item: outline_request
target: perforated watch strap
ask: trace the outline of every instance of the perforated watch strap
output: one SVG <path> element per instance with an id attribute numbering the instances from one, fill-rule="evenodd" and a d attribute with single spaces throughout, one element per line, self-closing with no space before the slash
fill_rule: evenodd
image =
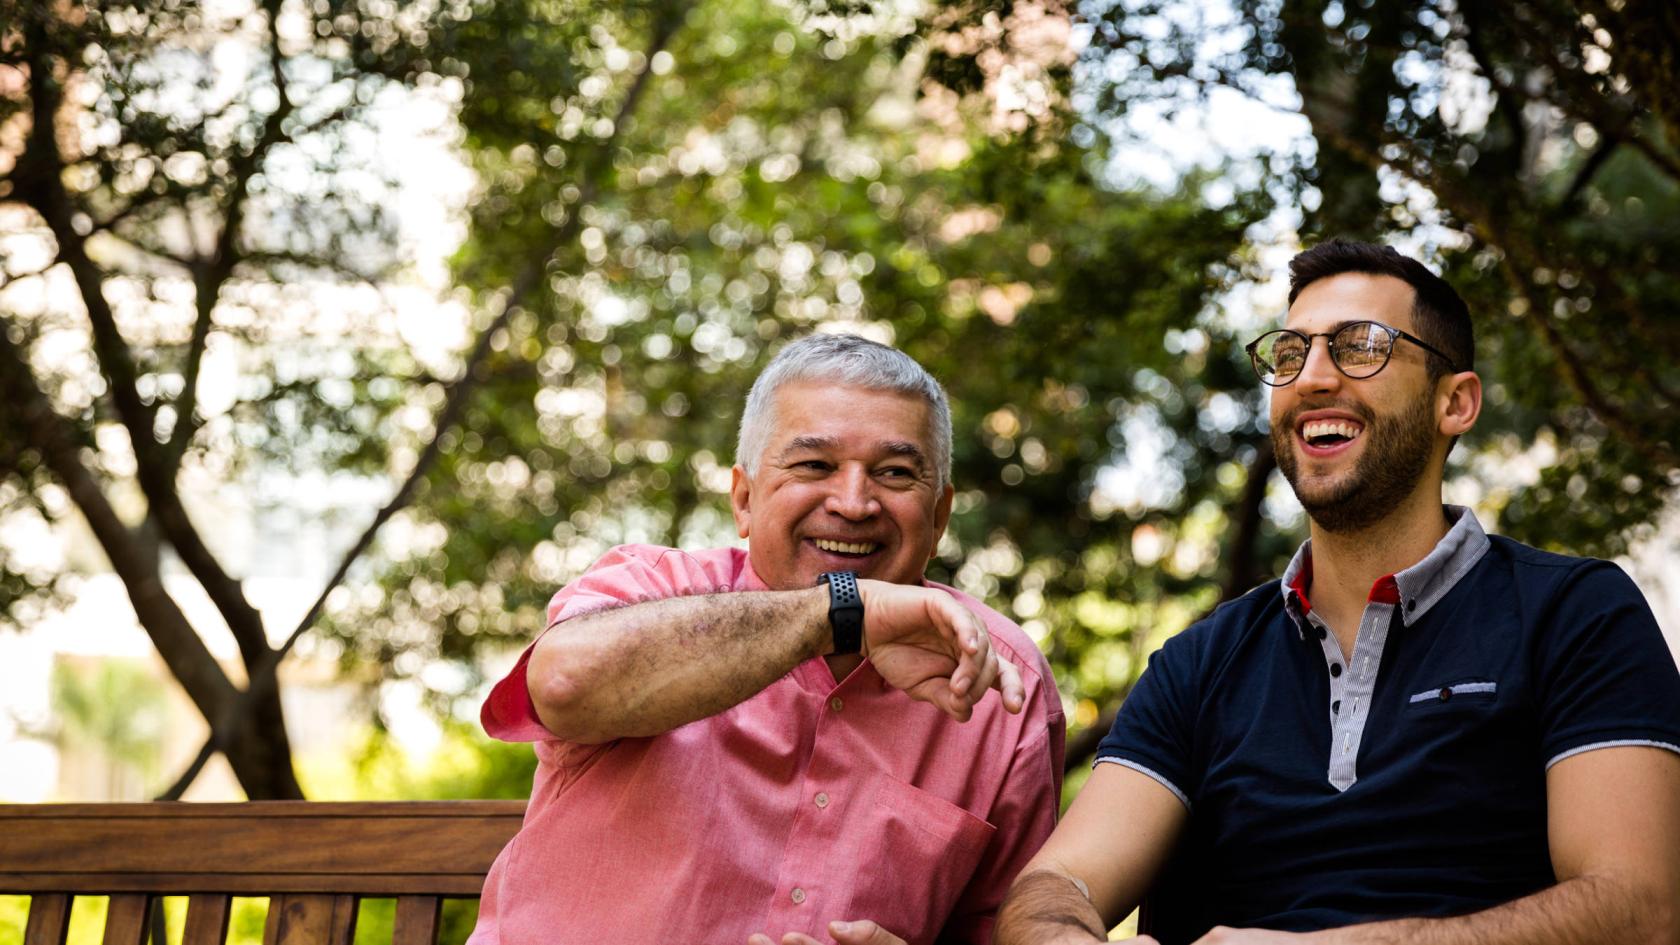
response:
<path id="1" fill-rule="evenodd" d="M 828 584 L 830 600 L 829 615 L 835 654 L 849 654 L 861 652 L 863 633 L 863 606 L 855 572 L 847 571 L 823 573 L 818 580 Z"/>

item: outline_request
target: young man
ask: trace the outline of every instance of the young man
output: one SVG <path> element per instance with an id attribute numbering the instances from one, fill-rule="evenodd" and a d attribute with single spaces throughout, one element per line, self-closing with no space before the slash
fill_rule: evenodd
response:
<path id="1" fill-rule="evenodd" d="M 766 931 L 789 943 L 834 938 L 846 945 L 884 941 L 989 943 L 996 908 L 1011 881 L 1054 826 L 1062 767 L 1063 717 L 1047 662 L 1020 628 L 971 597 L 922 579 L 951 511 L 949 407 L 940 385 L 905 354 L 854 336 L 816 335 L 785 346 L 754 385 L 742 421 L 730 504 L 747 550 L 618 547 L 554 597 L 547 629 L 483 706 L 484 727 L 499 739 L 535 742 L 540 762 L 523 828 L 494 863 L 484 890 L 474 945 L 769 942 Z"/>
<path id="2" fill-rule="evenodd" d="M 1606 562 L 1547 554 L 1484 532 L 1469 510 L 1441 505 L 1442 470 L 1453 441 L 1475 423 L 1482 400 L 1466 306 L 1445 282 L 1391 249 L 1333 240 L 1294 258 L 1287 328 L 1264 335 L 1248 347 L 1271 398 L 1272 447 L 1310 519 L 1310 535 L 1281 580 L 1258 588 L 1171 640 L 1156 654 L 1098 752 L 1098 765 L 1065 820 L 1014 886 L 1000 916 L 1000 943 L 1092 943 L 1147 895 L 1143 929 L 1164 943 L 1280 942 L 1305 935 L 1331 943 L 1676 943 L 1680 934 L 1680 677 L 1644 600 L 1625 574 Z"/>

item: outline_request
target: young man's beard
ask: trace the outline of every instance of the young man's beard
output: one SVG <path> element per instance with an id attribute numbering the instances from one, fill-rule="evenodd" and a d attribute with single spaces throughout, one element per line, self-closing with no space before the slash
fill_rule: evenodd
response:
<path id="1" fill-rule="evenodd" d="M 1376 417 L 1361 409 L 1366 445 L 1354 466 L 1341 480 L 1315 494 L 1304 493 L 1299 483 L 1299 458 L 1295 449 L 1296 414 L 1308 408 L 1302 405 L 1270 431 L 1278 465 L 1313 522 L 1325 531 L 1335 533 L 1354 532 L 1370 527 L 1388 515 L 1412 492 L 1428 466 L 1433 451 L 1436 428 L 1432 392 L 1426 392 L 1396 414 Z"/>

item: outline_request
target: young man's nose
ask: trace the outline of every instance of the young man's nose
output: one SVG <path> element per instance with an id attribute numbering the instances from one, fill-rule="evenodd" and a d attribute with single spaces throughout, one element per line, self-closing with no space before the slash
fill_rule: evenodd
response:
<path id="1" fill-rule="evenodd" d="M 1292 382 L 1298 394 L 1336 389 L 1345 378 L 1333 359 L 1328 338 L 1316 338 L 1311 339 L 1301 371 Z"/>

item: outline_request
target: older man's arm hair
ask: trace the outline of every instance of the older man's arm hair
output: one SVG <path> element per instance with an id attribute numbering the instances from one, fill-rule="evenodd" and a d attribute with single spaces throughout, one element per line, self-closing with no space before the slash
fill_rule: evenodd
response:
<path id="1" fill-rule="evenodd" d="M 739 592 L 677 597 L 600 610 L 555 623 L 537 643 L 527 669 L 527 685 L 540 722 L 560 739 L 585 744 L 663 733 L 700 718 L 716 714 L 752 696 L 805 660 L 832 650 L 827 588 L 823 586 L 796 591 Z"/>
<path id="2" fill-rule="evenodd" d="M 540 722 L 558 738 L 581 744 L 598 744 L 620 738 L 656 735 L 721 712 L 751 697 L 807 659 L 834 651 L 827 586 L 806 589 L 697 595 L 644 602 L 585 614 L 555 623 L 537 643 L 527 667 L 526 684 Z M 984 622 L 945 592 L 925 587 L 860 579 L 859 590 L 864 606 L 864 651 L 884 681 L 962 721 L 990 688 L 997 688 L 1008 711 L 1021 711 L 1024 690 L 1015 667 L 995 655 Z"/>

